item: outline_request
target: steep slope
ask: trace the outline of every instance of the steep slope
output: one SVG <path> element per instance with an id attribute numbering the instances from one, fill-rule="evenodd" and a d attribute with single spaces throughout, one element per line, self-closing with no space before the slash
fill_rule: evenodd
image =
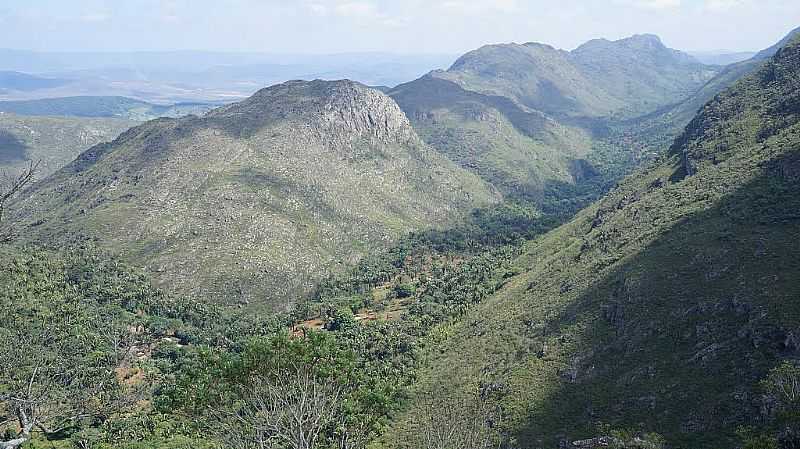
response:
<path id="1" fill-rule="evenodd" d="M 510 200 L 528 202 L 549 212 L 568 215 L 596 198 L 644 157 L 646 148 L 641 137 L 632 133 L 620 117 L 653 111 L 684 99 L 711 77 L 716 69 L 698 63 L 689 56 L 667 48 L 654 36 L 635 36 L 615 42 L 600 40 L 592 41 L 569 53 L 536 43 L 486 46 L 460 57 L 448 71 L 435 71 L 417 80 L 397 87 L 389 92 L 402 108 L 425 141 L 463 167 L 474 172 L 496 187 Z"/>
<path id="2" fill-rule="evenodd" d="M 489 45 L 468 53 L 457 60 L 447 71 L 433 72 L 432 76 L 453 81 L 466 89 L 490 95 L 497 95 L 513 99 L 523 105 L 550 114 L 581 115 L 602 115 L 623 107 L 623 103 L 592 83 L 591 79 L 573 63 L 570 53 L 543 44 L 529 43 L 525 44 L 511 44 Z"/>
<path id="3" fill-rule="evenodd" d="M 432 76 L 428 76 L 394 89 L 389 93 L 403 109 L 422 138 L 440 152 L 461 166 L 473 171 L 511 198 L 528 200 L 540 203 L 544 200 L 547 187 L 553 183 L 568 183 L 573 182 L 572 161 L 584 158 L 590 151 L 590 135 L 579 128 L 563 125 L 539 112 L 522 106 L 507 97 L 486 95 L 465 90 L 453 82 Z"/>
<path id="4" fill-rule="evenodd" d="M 126 97 L 109 97 L 79 96 L 75 97 L 51 98 L 34 100 L 16 101 L 0 101 L 0 112 L 8 112 L 21 115 L 44 116 L 108 117 L 122 118 L 132 120 L 143 121 L 161 117 L 178 117 L 190 114 L 201 115 L 216 106 L 203 103 L 182 103 L 171 105 L 158 105 Z"/>
<path id="5" fill-rule="evenodd" d="M 12 176 L 32 162 L 40 161 L 37 177 L 44 178 L 72 161 L 81 153 L 92 146 L 115 139 L 121 133 L 138 123 L 129 120 L 106 118 L 48 117 L 20 116 L 14 114 L 0 113 L 0 173 L 5 172 Z"/>
<path id="6" fill-rule="evenodd" d="M 516 448 L 557 447 L 560 442 L 600 436 L 612 429 L 659 432 L 672 447 L 712 448 L 737 446 L 735 428 L 769 420 L 770 399 L 759 392 L 759 381 L 782 360 L 800 358 L 800 259 L 800 106 L 800 40 L 795 40 L 757 71 L 713 99 L 688 126 L 670 152 L 647 169 L 626 179 L 617 189 L 568 224 L 531 243 L 517 264 L 527 269 L 456 324 L 441 329 L 442 344 L 431 354 L 429 366 L 422 374 L 417 398 L 386 437 L 387 447 L 415 447 L 425 404 L 433 400 L 441 410 L 456 407 L 474 391 L 498 391 L 505 418 L 502 433 Z"/>
<path id="7" fill-rule="evenodd" d="M 597 86 L 625 104 L 624 108 L 615 112 L 625 115 L 637 115 L 655 110 L 664 105 L 675 103 L 679 99 L 689 96 L 718 72 L 717 68 L 702 65 L 691 56 L 666 47 L 656 35 L 638 35 L 616 41 L 600 39 L 589 41 L 570 53 L 575 63 L 588 78 Z"/>
<path id="8" fill-rule="evenodd" d="M 468 210 L 495 202 L 495 194 L 481 181 L 430 150 L 420 140 L 397 105 L 386 95 L 353 82 L 295 82 L 265 88 L 246 101 L 217 109 L 204 116 L 155 120 L 130 130 L 111 143 L 93 147 L 67 167 L 41 183 L 14 206 L 30 225 L 29 238 L 63 242 L 79 235 L 95 238 L 127 259 L 148 269 L 165 288 L 217 301 L 265 304 L 289 303 L 309 290 L 325 273 L 338 270 L 410 230 L 450 225 Z"/>

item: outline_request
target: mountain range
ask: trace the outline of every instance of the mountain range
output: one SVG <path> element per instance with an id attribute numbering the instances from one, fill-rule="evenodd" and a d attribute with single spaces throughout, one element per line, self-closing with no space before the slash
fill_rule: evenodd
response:
<path id="1" fill-rule="evenodd" d="M 409 408 L 388 437 L 387 447 L 415 447 L 414 423 L 432 399 L 444 409 L 460 404 L 478 385 L 495 385 L 502 393 L 502 408 L 507 411 L 509 437 L 520 447 L 553 447 L 596 438 L 610 427 L 661 433 L 672 447 L 737 447 L 736 427 L 770 421 L 769 397 L 759 394 L 759 381 L 782 360 L 797 358 L 800 348 L 795 337 L 799 323 L 797 312 L 800 228 L 798 221 L 798 153 L 800 112 L 797 108 L 800 67 L 800 41 L 794 40 L 755 71 L 718 95 L 705 105 L 667 152 L 648 167 L 630 176 L 600 201 L 578 214 L 572 221 L 526 246 L 517 264 L 523 272 L 446 331 L 446 339 L 431 357 L 431 365 L 420 376 L 416 405 Z"/>
<path id="2" fill-rule="evenodd" d="M 0 71 L 17 72 L 16 75 L 41 80 L 35 85 L 3 85 L 4 76 L 0 75 L 0 100 L 30 100 L 61 97 L 88 96 L 122 96 L 155 103 L 231 102 L 247 98 L 262 87 L 295 79 L 350 79 L 373 86 L 392 86 L 414 79 L 433 68 L 444 67 L 452 63 L 456 56 L 439 54 L 346 53 L 325 55 L 309 54 L 275 54 L 244 52 L 177 51 L 171 52 L 43 52 L 0 49 Z"/>
<path id="3" fill-rule="evenodd" d="M 318 443 L 296 447 L 415 448 L 706 448 L 787 449 L 800 446 L 800 408 L 794 389 L 800 378 L 800 258 L 800 28 L 771 48 L 724 67 L 666 47 L 655 35 L 592 40 L 569 52 L 538 43 L 488 45 L 461 56 L 449 67 L 392 88 L 375 88 L 353 81 L 288 81 L 258 90 L 248 98 L 211 109 L 187 110 L 134 125 L 118 117 L 142 119 L 174 109 L 125 98 L 74 98 L 5 104 L 15 113 L 0 113 L 0 163 L 17 167 L 37 157 L 35 136 L 48 124 L 50 137 L 70 150 L 52 150 L 45 175 L 2 205 L 2 224 L 16 228 L 15 241 L 0 247 L 0 360 L 19 360 L 0 365 L 0 440 L 17 435 L 58 446 L 148 448 L 261 445 L 282 422 L 269 420 L 300 402 L 302 420 L 321 409 L 336 417 L 322 427 L 305 420 L 299 434 L 313 426 Z M 53 411 L 89 394 L 92 407 L 117 394 L 133 396 L 130 401 L 109 401 L 115 410 L 75 418 L 60 432 L 25 433 L 19 410 L 2 402 L 37 390 L 40 367 L 63 382 L 53 384 Z M 106 139 L 62 165 L 72 148 Z M 304 390 L 310 385 L 318 407 L 308 407 Z M 100 395 L 86 385 L 113 385 Z M 19 341 L 32 345 L 13 359 Z"/>
<path id="4" fill-rule="evenodd" d="M 490 206 L 502 198 L 559 221 L 567 218 L 604 193 L 643 158 L 619 134 L 610 130 L 631 113 L 648 114 L 690 97 L 721 71 L 664 46 L 656 36 L 643 35 L 617 41 L 594 40 L 569 53 L 541 44 L 487 46 L 459 58 L 447 72 L 435 72 L 384 93 L 352 82 L 290 82 L 260 91 L 247 100 L 213 110 L 204 115 L 152 121 L 128 131 L 110 143 L 95 146 L 58 173 L 35 186 L 19 205 L 29 239 L 64 243 L 88 238 L 150 272 L 160 284 L 175 292 L 224 302 L 275 306 L 280 300 L 289 305 L 311 292 L 326 273 L 347 269 L 362 257 L 412 231 L 456 226 L 472 209 Z M 18 112 L 140 116 L 179 109 L 159 106 L 122 98 L 75 98 L 0 103 L 0 107 Z"/>

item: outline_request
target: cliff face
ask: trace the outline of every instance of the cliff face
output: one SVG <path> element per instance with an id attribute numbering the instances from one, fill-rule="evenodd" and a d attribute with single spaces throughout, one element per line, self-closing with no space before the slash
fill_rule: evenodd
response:
<path id="1" fill-rule="evenodd" d="M 485 183 L 430 150 L 421 142 L 394 101 L 377 91 L 349 81 L 327 82 L 291 82 L 261 90 L 248 100 L 212 111 L 205 116 L 154 120 L 126 132 L 115 141 L 92 148 L 67 167 L 37 186 L 15 206 L 23 220 L 31 223 L 29 238 L 60 242 L 88 238 L 136 263 L 145 266 L 165 288 L 225 302 L 253 303 L 275 307 L 309 291 L 324 273 L 342 269 L 368 252 L 411 230 L 452 225 L 468 210 L 496 201 L 496 195 Z"/>

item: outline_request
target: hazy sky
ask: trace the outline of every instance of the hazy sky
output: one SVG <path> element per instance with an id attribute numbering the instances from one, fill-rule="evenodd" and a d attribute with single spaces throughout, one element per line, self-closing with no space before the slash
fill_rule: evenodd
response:
<path id="1" fill-rule="evenodd" d="M 329 53 L 359 51 L 385 51 L 407 53 L 460 53 L 487 43 L 537 41 L 568 49 L 595 37 L 618 38 L 637 33 L 659 34 L 668 46 L 686 50 L 755 50 L 770 46 L 791 29 L 800 26 L 800 0 L 0 0 L 0 47 L 43 50 L 162 50 L 183 49 L 260 51 L 274 53 Z"/>

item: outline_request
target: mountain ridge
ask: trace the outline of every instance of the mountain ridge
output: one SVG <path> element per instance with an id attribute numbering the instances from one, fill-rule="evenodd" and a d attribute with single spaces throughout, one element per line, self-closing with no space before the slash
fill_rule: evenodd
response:
<path id="1" fill-rule="evenodd" d="M 111 143 L 95 146 L 56 174 L 38 184 L 16 204 L 33 237 L 60 243 L 83 235 L 147 268 L 162 286 L 224 302 L 276 307 L 280 301 L 292 301 L 310 290 L 324 272 L 343 269 L 366 253 L 409 231 L 446 225 L 471 209 L 496 202 L 498 196 L 477 178 L 425 147 L 395 103 L 380 92 L 349 81 L 331 82 L 290 82 L 262 90 L 248 100 L 212 111 L 203 117 L 189 116 L 177 119 L 156 119 L 127 131 Z M 44 210 L 50 211 L 44 221 L 38 220 Z"/>
<path id="2" fill-rule="evenodd" d="M 800 349 L 794 338 L 800 326 L 797 298 L 800 293 L 797 225 L 800 123 L 797 82 L 800 71 L 800 40 L 794 40 L 763 66 L 711 100 L 675 142 L 672 152 L 632 175 L 601 200 L 577 215 L 573 221 L 530 243 L 516 263 L 524 273 L 509 280 L 503 288 L 459 321 L 440 330 L 444 340 L 430 355 L 431 364 L 420 377 L 416 404 L 406 409 L 386 438 L 386 447 L 414 447 L 414 425 L 423 415 L 426 401 L 441 401 L 441 407 L 451 407 L 488 385 L 497 389 L 506 425 L 497 430 L 521 447 L 583 447 L 570 442 L 608 435 L 609 430 L 641 434 L 657 431 L 670 446 L 703 448 L 740 446 L 739 425 L 768 425 L 770 398 L 762 394 L 761 380 L 784 360 L 797 360 Z"/>

